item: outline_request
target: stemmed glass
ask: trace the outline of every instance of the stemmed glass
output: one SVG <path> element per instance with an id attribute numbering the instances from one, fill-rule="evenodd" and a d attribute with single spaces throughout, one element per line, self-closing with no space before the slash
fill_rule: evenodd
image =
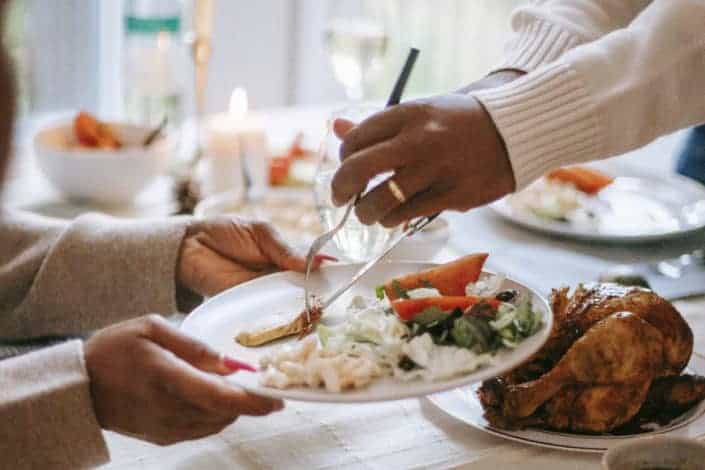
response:
<path id="1" fill-rule="evenodd" d="M 348 99 L 352 101 L 360 101 L 367 96 L 366 87 L 374 76 L 380 69 L 388 49 L 389 35 L 388 19 L 390 15 L 388 2 L 381 0 L 336 0 L 328 3 L 328 15 L 324 35 L 325 44 L 336 78 L 343 86 Z"/>
<path id="2" fill-rule="evenodd" d="M 314 181 L 314 194 L 316 205 L 324 230 L 328 231 L 338 224 L 345 211 L 345 207 L 335 207 L 332 202 L 331 186 L 332 178 L 340 164 L 339 153 L 341 142 L 333 131 L 333 123 L 336 118 L 344 118 L 356 123 L 380 110 L 380 108 L 368 105 L 354 105 L 340 111 L 333 113 L 329 120 L 327 132 L 320 150 L 320 161 Z M 352 261 L 366 261 L 380 254 L 396 236 L 400 229 L 387 229 L 378 224 L 367 226 L 362 224 L 353 212 L 343 227 L 336 234 L 333 239 L 333 243 L 343 256 Z M 386 180 L 392 173 L 380 175 L 372 180 L 367 189 L 371 189 Z"/>

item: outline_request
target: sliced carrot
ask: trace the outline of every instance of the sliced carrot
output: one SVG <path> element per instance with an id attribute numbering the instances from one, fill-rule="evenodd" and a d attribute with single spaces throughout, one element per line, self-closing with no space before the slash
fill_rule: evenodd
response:
<path id="1" fill-rule="evenodd" d="M 611 176 L 590 168 L 581 166 L 562 167 L 547 173 L 546 178 L 550 180 L 574 184 L 577 189 L 588 194 L 595 194 L 613 182 L 613 178 Z"/>
<path id="2" fill-rule="evenodd" d="M 460 309 L 464 311 L 468 308 L 481 302 L 488 302 L 493 308 L 497 309 L 501 302 L 493 298 L 486 298 L 475 296 L 444 296 L 440 297 L 432 297 L 413 299 L 398 299 L 393 301 L 391 305 L 393 309 L 399 318 L 404 321 L 408 321 L 429 307 L 437 307 L 444 311 L 452 311 L 456 309 Z"/>
<path id="3" fill-rule="evenodd" d="M 394 279 L 384 285 L 384 289 L 387 297 L 392 301 L 402 296 L 399 291 L 431 286 L 436 289 L 444 296 L 464 296 L 465 288 L 468 283 L 477 281 L 479 277 L 488 253 L 478 253 L 465 256 L 456 260 L 422 272 L 411 274 Z"/>
<path id="4" fill-rule="evenodd" d="M 78 141 L 82 145 L 93 148 L 116 149 L 120 147 L 121 143 L 107 124 L 103 123 L 88 113 L 82 111 L 78 113 L 74 120 L 74 132 Z"/>

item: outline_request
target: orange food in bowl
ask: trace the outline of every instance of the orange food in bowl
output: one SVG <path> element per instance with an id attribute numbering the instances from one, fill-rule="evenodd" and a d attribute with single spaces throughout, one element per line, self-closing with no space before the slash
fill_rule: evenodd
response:
<path id="1" fill-rule="evenodd" d="M 91 148 L 97 148 L 109 150 L 119 149 L 122 145 L 120 141 L 108 124 L 100 121 L 90 114 L 82 111 L 74 118 L 74 133 L 79 143 L 83 146 Z"/>

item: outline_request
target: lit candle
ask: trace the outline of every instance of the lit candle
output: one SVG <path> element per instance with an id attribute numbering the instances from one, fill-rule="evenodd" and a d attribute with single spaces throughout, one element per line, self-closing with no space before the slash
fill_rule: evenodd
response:
<path id="1" fill-rule="evenodd" d="M 217 114 L 208 121 L 205 152 L 206 158 L 204 163 L 205 193 L 212 194 L 242 187 L 242 173 L 240 161 L 241 156 L 240 142 L 237 130 L 239 123 L 243 119 L 244 111 L 236 96 L 232 95 L 227 113 Z"/>
<path id="2" fill-rule="evenodd" d="M 242 88 L 235 88 L 231 95 L 228 113 L 213 116 L 208 125 L 207 154 L 215 156 L 230 156 L 239 153 L 243 155 L 254 186 L 265 186 L 267 177 L 267 163 L 266 159 L 267 145 L 263 116 L 248 111 L 248 101 L 246 91 Z"/>

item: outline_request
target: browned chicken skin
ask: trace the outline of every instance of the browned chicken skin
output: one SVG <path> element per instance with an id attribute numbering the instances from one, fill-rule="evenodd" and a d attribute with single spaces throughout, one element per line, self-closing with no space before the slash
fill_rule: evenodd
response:
<path id="1" fill-rule="evenodd" d="M 636 419 L 646 419 L 650 412 L 646 404 L 654 401 L 679 407 L 689 406 L 705 397 L 705 379 L 688 376 L 680 381 L 676 380 L 690 358 L 693 344 L 692 332 L 685 321 L 670 303 L 648 290 L 608 284 L 579 286 L 570 298 L 567 288 L 554 291 L 552 297 L 554 327 L 546 345 L 527 362 L 505 375 L 486 381 L 478 392 L 488 420 L 497 427 L 514 428 L 537 426 L 560 430 L 595 433 L 609 432 L 631 423 Z"/>
<path id="2" fill-rule="evenodd" d="M 662 374 L 663 337 L 659 331 L 648 323 L 631 313 L 622 312 L 613 314 L 597 323 L 572 345 L 565 354 L 552 369 L 535 380 L 519 384 L 510 385 L 504 397 L 503 412 L 506 417 L 527 417 L 566 386 L 584 386 L 626 384 L 632 385 L 649 384 L 653 377 Z"/>
<path id="3" fill-rule="evenodd" d="M 664 376 L 676 375 L 681 372 L 689 360 L 693 345 L 693 338 L 691 329 L 674 307 L 667 301 L 651 291 L 636 287 L 628 287 L 609 283 L 581 285 L 577 287 L 572 297 L 568 297 L 568 288 L 562 288 L 552 293 L 552 308 L 554 316 L 554 326 L 548 341 L 540 351 L 526 363 L 512 371 L 506 378 L 511 382 L 518 383 L 534 379 L 552 368 L 574 342 L 579 338 L 593 325 L 611 314 L 622 311 L 628 311 L 643 319 L 658 329 L 664 336 L 664 355 L 665 359 Z"/>

